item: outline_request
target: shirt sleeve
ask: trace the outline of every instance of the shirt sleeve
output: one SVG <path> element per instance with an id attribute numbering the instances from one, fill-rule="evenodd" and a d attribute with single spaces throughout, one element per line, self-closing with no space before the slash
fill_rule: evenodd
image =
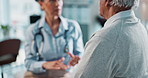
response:
<path id="1" fill-rule="evenodd" d="M 112 42 L 107 40 L 108 39 L 104 39 L 94 38 L 90 40 L 87 44 L 85 49 L 85 53 L 83 57 L 82 56 L 82 60 L 80 60 L 80 63 L 77 68 L 77 71 L 74 78 L 93 78 L 91 77 L 96 78 L 113 78 L 111 77 L 113 73 L 111 72 L 116 72 L 116 67 L 118 66 L 118 62 L 116 60 L 115 62 L 116 56 L 118 54 L 114 53 L 114 47 Z"/>
<path id="2" fill-rule="evenodd" d="M 36 52 L 37 53 L 34 48 L 33 41 L 34 36 L 32 30 L 33 30 L 33 26 L 31 29 L 30 27 L 27 31 L 26 38 L 25 46 L 25 50 L 26 54 L 25 52 L 26 56 L 25 61 L 25 65 L 28 71 L 30 71 L 34 73 L 39 73 L 46 72 L 46 70 L 42 68 L 42 64 L 46 62 L 44 61 L 39 61 L 37 60 L 38 56 L 36 56 Z"/>
<path id="3" fill-rule="evenodd" d="M 75 29 L 74 27 L 75 31 L 74 29 L 75 34 L 74 38 L 75 36 L 74 41 L 74 52 L 73 50 L 74 55 L 77 55 L 82 56 L 84 50 L 84 46 L 82 37 L 83 37 L 81 29 L 79 24 L 75 21 L 73 22 Z"/>

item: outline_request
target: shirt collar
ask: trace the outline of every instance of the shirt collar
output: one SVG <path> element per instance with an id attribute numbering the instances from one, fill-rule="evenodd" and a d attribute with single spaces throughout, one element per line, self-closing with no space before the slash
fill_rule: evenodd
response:
<path id="1" fill-rule="evenodd" d="M 60 17 L 61 20 L 60 27 L 62 26 L 62 28 L 65 28 L 63 29 L 68 30 L 68 24 L 67 19 L 61 16 Z M 45 15 L 43 15 L 43 16 L 40 20 L 39 24 L 39 28 L 44 26 L 46 21 L 45 20 Z"/>
<path id="2" fill-rule="evenodd" d="M 110 24 L 116 20 L 123 18 L 129 17 L 133 17 L 136 18 L 136 17 L 133 10 L 128 10 L 126 11 L 122 11 L 114 15 L 107 20 L 104 26 L 105 27 L 110 26 Z"/>
<path id="3" fill-rule="evenodd" d="M 67 31 L 68 29 L 68 24 L 67 19 L 61 16 L 60 17 L 61 21 L 60 26 L 58 32 L 55 36 L 57 37 L 64 33 L 66 29 Z M 45 20 L 45 15 L 42 15 L 44 16 L 40 19 L 39 24 L 39 28 L 44 27 L 45 27 L 45 31 L 46 29 L 49 34 L 52 34 L 51 30 Z"/>
<path id="4" fill-rule="evenodd" d="M 61 23 L 62 24 L 64 29 L 67 30 L 68 30 L 68 24 L 67 19 L 61 16 L 60 15 Z"/>
<path id="5" fill-rule="evenodd" d="M 68 30 L 68 24 L 67 19 L 61 16 L 60 17 L 61 21 L 60 26 L 58 32 L 55 36 L 57 36 L 57 37 L 65 33 L 66 30 Z"/>
<path id="6" fill-rule="evenodd" d="M 44 26 L 45 24 L 45 13 L 40 20 L 39 23 L 39 28 Z"/>

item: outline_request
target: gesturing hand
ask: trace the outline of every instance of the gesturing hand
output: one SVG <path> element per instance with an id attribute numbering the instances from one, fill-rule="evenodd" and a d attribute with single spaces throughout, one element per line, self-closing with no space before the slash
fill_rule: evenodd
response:
<path id="1" fill-rule="evenodd" d="M 43 67 L 44 68 L 48 70 L 55 69 L 53 70 L 57 70 L 60 69 L 65 70 L 69 68 L 69 66 L 64 64 L 63 62 L 65 59 L 66 58 L 62 58 L 56 61 L 52 61 L 46 62 L 42 65 Z"/>
<path id="2" fill-rule="evenodd" d="M 80 57 L 76 55 L 71 54 L 73 53 L 67 52 L 68 56 L 69 54 L 71 58 L 72 58 L 69 63 L 71 66 L 75 66 L 77 63 L 78 65 L 78 63 L 80 59 Z"/>

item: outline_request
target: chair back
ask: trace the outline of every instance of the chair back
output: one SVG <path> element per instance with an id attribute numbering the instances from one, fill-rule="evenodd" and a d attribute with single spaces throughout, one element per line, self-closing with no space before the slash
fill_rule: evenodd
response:
<path id="1" fill-rule="evenodd" d="M 11 39 L 7 40 L 0 42 L 0 65 L 8 64 L 12 62 L 16 61 L 16 58 L 18 54 L 20 46 L 21 41 L 18 39 Z"/>

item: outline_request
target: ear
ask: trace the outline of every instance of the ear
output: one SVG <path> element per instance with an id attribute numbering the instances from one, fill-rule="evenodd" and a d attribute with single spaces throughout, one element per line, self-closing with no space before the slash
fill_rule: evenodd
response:
<path id="1" fill-rule="evenodd" d="M 40 6 L 41 9 L 44 10 L 43 1 L 39 0 L 38 2 Z"/>
<path id="2" fill-rule="evenodd" d="M 105 0 L 105 6 L 107 7 L 111 7 L 110 2 L 111 4 L 112 0 Z"/>

